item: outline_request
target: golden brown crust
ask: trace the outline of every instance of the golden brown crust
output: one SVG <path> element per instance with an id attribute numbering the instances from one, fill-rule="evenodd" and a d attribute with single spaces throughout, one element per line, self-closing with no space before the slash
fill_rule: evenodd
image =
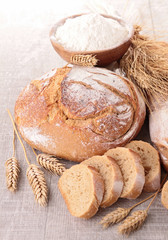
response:
<path id="1" fill-rule="evenodd" d="M 17 100 L 15 107 L 15 121 L 22 136 L 31 146 L 49 154 L 53 154 L 66 159 L 80 162 L 94 155 L 101 155 L 109 149 L 118 146 L 126 144 L 130 140 L 138 133 L 144 121 L 145 115 L 145 105 L 138 95 L 137 91 L 131 82 L 105 69 L 91 68 L 75 68 L 65 67 L 60 69 L 54 70 L 40 79 L 32 81 L 21 93 Z M 81 74 L 88 75 L 82 78 Z"/>

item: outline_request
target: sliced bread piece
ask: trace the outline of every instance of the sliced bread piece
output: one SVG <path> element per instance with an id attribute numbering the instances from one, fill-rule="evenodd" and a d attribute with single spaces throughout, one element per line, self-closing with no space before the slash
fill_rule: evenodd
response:
<path id="1" fill-rule="evenodd" d="M 161 201 L 164 207 L 168 209 L 168 182 L 167 180 L 162 189 L 161 196 Z"/>
<path id="2" fill-rule="evenodd" d="M 118 147 L 114 149 L 111 149 L 104 154 L 110 157 L 112 157 L 116 161 L 120 168 L 121 172 L 123 176 L 123 180 L 124 184 L 122 192 L 120 198 L 136 199 L 141 193 L 145 182 L 145 178 L 144 169 L 142 165 L 140 156 L 136 153 L 130 149 L 122 147 Z"/>
<path id="3" fill-rule="evenodd" d="M 161 172 L 160 162 L 159 155 L 156 149 L 150 144 L 146 142 L 142 141 L 132 141 L 125 146 L 125 147 L 129 148 L 136 152 L 140 155 L 142 163 L 142 164 L 145 170 L 145 179 L 144 190 L 148 192 L 153 192 L 159 189 L 160 186 Z"/>
<path id="4" fill-rule="evenodd" d="M 82 162 L 81 164 L 84 164 L 88 166 L 91 166 L 97 169 L 101 175 L 104 181 L 104 185 L 105 187 L 104 192 L 104 196 L 100 206 L 105 208 L 111 205 L 115 202 L 117 201 L 121 194 L 123 186 L 123 178 L 119 167 L 113 159 L 108 157 L 108 156 L 103 155 L 105 156 L 95 156 L 88 159 Z"/>
<path id="5" fill-rule="evenodd" d="M 68 209 L 73 216 L 87 219 L 92 217 L 92 216 L 96 214 L 103 198 L 104 190 L 104 183 L 102 178 L 100 174 L 97 170 L 92 167 L 91 167 L 84 165 L 79 165 L 79 164 L 71 167 L 70 169 L 66 170 L 60 178 L 58 182 L 58 186 L 61 193 L 64 199 Z"/>

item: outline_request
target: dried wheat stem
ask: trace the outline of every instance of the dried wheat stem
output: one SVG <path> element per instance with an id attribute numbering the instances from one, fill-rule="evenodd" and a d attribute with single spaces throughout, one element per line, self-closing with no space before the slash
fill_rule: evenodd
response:
<path id="1" fill-rule="evenodd" d="M 103 225 L 103 228 L 107 228 L 108 227 L 112 224 L 112 225 L 116 223 L 118 223 L 124 219 L 130 212 L 132 209 L 146 201 L 153 197 L 154 197 L 155 193 L 151 195 L 139 202 L 133 205 L 132 207 L 128 208 L 118 208 L 115 210 L 111 212 L 104 217 L 102 219 L 100 223 L 101 224 Z"/>
<path id="2" fill-rule="evenodd" d="M 17 189 L 18 182 L 20 169 L 19 166 L 18 160 L 13 156 L 13 157 L 8 159 L 5 164 L 6 170 L 6 178 L 7 188 L 12 192 L 16 191 Z"/>
<path id="3" fill-rule="evenodd" d="M 35 198 L 37 201 L 41 206 L 45 206 L 47 203 L 47 195 L 48 191 L 46 181 L 44 175 L 44 173 L 35 165 L 30 163 L 27 156 L 26 150 L 22 141 L 19 135 L 13 119 L 11 114 L 9 110 L 7 110 L 11 120 L 16 134 L 21 144 L 24 151 L 25 157 L 27 162 L 29 166 L 27 170 L 27 175 L 29 182 L 29 183 L 32 188 Z"/>
<path id="4" fill-rule="evenodd" d="M 7 188 L 12 192 L 16 191 L 17 190 L 19 175 L 20 170 L 19 163 L 15 156 L 15 131 L 13 131 L 13 156 L 10 158 L 5 162 L 6 172 L 6 180 Z"/>
<path id="5" fill-rule="evenodd" d="M 154 193 L 154 197 L 153 198 L 145 210 L 141 210 L 133 212 L 131 216 L 127 217 L 123 222 L 118 228 L 118 230 L 121 234 L 125 234 L 129 235 L 132 232 L 138 229 L 142 226 L 145 221 L 145 220 L 147 217 L 148 211 L 151 205 L 155 199 L 157 195 L 160 191 L 162 187 L 168 176 L 168 174 L 167 173 L 163 180 L 161 184 L 159 189 Z"/>
<path id="6" fill-rule="evenodd" d="M 26 160 L 29 166 L 30 163 L 27 156 L 26 150 L 22 141 L 18 133 L 17 129 L 15 125 L 15 123 L 9 110 L 7 108 L 8 113 L 12 123 L 13 127 L 18 138 L 22 146 Z"/>
<path id="7" fill-rule="evenodd" d="M 36 165 L 32 164 L 30 164 L 27 170 L 27 177 L 29 181 L 29 183 L 32 188 L 36 201 L 42 206 L 46 206 L 47 204 L 47 193 L 48 191 L 45 179 L 44 174 Z"/>
<path id="8" fill-rule="evenodd" d="M 37 158 L 37 156 L 38 156 L 33 147 L 31 147 L 33 152 Z"/>
<path id="9" fill-rule="evenodd" d="M 136 211 L 131 214 L 131 216 L 128 216 L 118 228 L 118 230 L 121 234 L 125 234 L 128 235 L 132 232 L 140 228 L 144 222 L 147 216 L 147 210 L 138 210 L 140 211 Z"/>
<path id="10" fill-rule="evenodd" d="M 131 40 L 131 45 L 128 50 L 122 58 L 120 62 L 120 68 L 126 73 L 127 77 L 137 85 L 141 90 L 141 94 L 143 94 L 144 99 L 150 111 L 157 106 L 151 105 L 155 99 L 155 104 L 159 103 L 159 105 L 163 101 L 167 99 L 168 93 L 167 88 L 168 90 L 168 83 L 167 79 L 168 77 L 167 73 L 168 65 L 168 43 L 164 42 L 160 42 L 152 40 L 147 37 L 140 34 L 141 27 L 135 26 L 134 36 Z"/>
<path id="11" fill-rule="evenodd" d="M 62 163 L 61 164 L 57 158 L 51 155 L 45 154 L 39 154 L 36 159 L 37 159 L 37 162 L 43 167 L 47 170 L 51 172 L 53 174 L 59 175 L 59 176 L 63 174 L 63 173 L 66 169 L 64 165 Z"/>
<path id="12" fill-rule="evenodd" d="M 15 157 L 15 130 L 13 130 L 13 157 Z"/>
<path id="13" fill-rule="evenodd" d="M 150 199 L 155 196 L 155 193 L 153 193 L 153 194 L 149 196 L 141 201 L 135 204 L 131 207 L 130 208 L 131 210 L 137 206 Z"/>

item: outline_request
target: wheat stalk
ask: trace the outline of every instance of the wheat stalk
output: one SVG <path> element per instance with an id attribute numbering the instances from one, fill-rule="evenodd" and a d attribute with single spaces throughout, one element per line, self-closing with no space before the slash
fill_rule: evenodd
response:
<path id="1" fill-rule="evenodd" d="M 98 61 L 95 56 L 91 55 L 92 54 L 84 55 L 83 55 L 78 54 L 71 56 L 70 63 L 82 66 L 90 66 L 92 67 L 96 65 Z"/>
<path id="2" fill-rule="evenodd" d="M 134 31 L 134 35 L 131 41 L 131 45 L 128 50 L 125 54 L 120 61 L 120 68 L 125 72 L 127 77 L 137 85 L 150 111 L 157 106 L 154 105 L 157 103 L 162 103 L 163 100 L 167 100 L 168 94 L 168 82 L 167 80 L 168 76 L 167 72 L 168 66 L 168 43 L 152 40 L 147 37 L 140 34 L 141 27 L 135 25 Z M 154 100 L 157 102 L 153 104 Z"/>
<path id="3" fill-rule="evenodd" d="M 18 160 L 14 157 L 14 156 L 10 158 L 6 161 L 5 165 L 6 169 L 6 178 L 7 188 L 12 192 L 16 191 L 17 189 L 19 174 L 20 171 L 19 164 Z"/>
<path id="4" fill-rule="evenodd" d="M 141 210 L 133 212 L 131 216 L 128 216 L 118 228 L 118 230 L 121 234 L 125 234 L 128 235 L 132 232 L 138 229 L 142 226 L 144 222 L 147 217 L 147 210 Z"/>
<path id="5" fill-rule="evenodd" d="M 61 164 L 57 158 L 51 155 L 45 154 L 41 154 L 37 155 L 37 159 L 36 157 L 38 163 L 47 170 L 51 172 L 53 174 L 57 174 L 55 175 L 61 176 L 66 169 L 64 165 L 62 163 Z"/>
<path id="6" fill-rule="evenodd" d="M 121 234 L 125 234 L 129 235 L 132 232 L 140 228 L 143 224 L 144 223 L 146 218 L 147 218 L 148 212 L 150 207 L 154 201 L 156 197 L 160 191 L 163 185 L 167 178 L 168 174 L 168 173 L 167 173 L 162 181 L 162 182 L 159 189 L 155 192 L 153 197 L 151 201 L 148 205 L 146 209 L 145 210 L 141 210 L 133 212 L 131 216 L 127 217 L 123 222 L 118 228 L 118 230 Z"/>
<path id="7" fill-rule="evenodd" d="M 132 209 L 146 201 L 155 196 L 155 193 L 151 195 L 139 202 L 135 204 L 129 208 L 118 208 L 115 210 L 111 212 L 104 217 L 102 219 L 100 223 L 101 224 L 103 225 L 103 228 L 107 228 L 108 227 L 112 224 L 112 225 L 116 223 L 118 223 L 124 219 L 130 212 Z"/>
<path id="8" fill-rule="evenodd" d="M 40 169 L 39 167 L 33 164 L 30 164 L 27 170 L 27 177 L 29 181 L 29 183 L 32 188 L 36 201 L 42 206 L 46 206 L 47 202 L 47 193 L 48 191 L 45 179 L 44 174 Z"/>
<path id="9" fill-rule="evenodd" d="M 20 170 L 19 163 L 15 156 L 15 131 L 13 131 L 13 156 L 10 158 L 5 162 L 6 172 L 6 180 L 7 188 L 12 192 L 16 191 L 17 189 L 19 176 Z"/>
<path id="10" fill-rule="evenodd" d="M 107 228 L 112 224 L 118 223 L 124 219 L 130 212 L 131 210 L 144 202 L 145 202 L 151 198 L 153 198 L 151 202 L 149 204 L 145 211 L 147 213 L 152 203 L 155 199 L 157 195 L 160 191 L 168 175 L 168 173 L 164 178 L 161 184 L 159 189 L 153 194 L 139 202 L 135 204 L 129 208 L 118 208 L 105 216 L 106 217 L 103 217 L 100 223 L 101 224 L 103 225 L 103 228 Z M 141 214 L 140 213 L 138 210 L 136 214 L 136 212 L 133 213 L 132 218 L 129 217 L 125 219 L 123 227 L 122 228 L 122 224 L 119 228 L 119 232 L 125 234 L 123 233 L 127 234 L 137 229 L 138 228 L 136 224 L 140 227 L 143 223 L 145 221 L 146 217 L 141 217 L 144 215 L 145 216 L 145 212 Z M 136 219 L 133 218 L 136 216 Z M 128 226 L 128 229 L 125 227 Z M 135 221 L 131 220 L 131 219 L 135 219 L 133 220 Z M 126 220 L 127 225 L 125 223 Z M 138 216 L 139 219 L 137 219 Z M 144 221 L 141 220 L 144 219 Z M 135 225 L 133 224 L 134 222 L 135 224 Z M 130 224 L 131 226 L 131 228 L 130 228 Z M 137 224 L 136 222 L 137 220 Z M 139 223 L 138 221 L 139 220 Z"/>
<path id="11" fill-rule="evenodd" d="M 104 217 L 102 219 L 100 223 L 101 224 L 103 225 L 103 228 L 108 228 L 112 223 L 112 225 L 121 221 L 128 215 L 131 210 L 130 208 L 117 208 L 117 209 L 108 214 Z"/>
<path id="12" fill-rule="evenodd" d="M 12 116 L 9 110 L 7 110 L 14 128 L 16 134 L 20 142 L 23 149 L 26 161 L 29 166 L 27 170 L 27 175 L 29 182 L 29 183 L 32 188 L 34 194 L 37 201 L 41 206 L 45 206 L 47 204 L 47 200 L 48 192 L 46 181 L 44 175 L 44 173 L 35 165 L 30 163 L 28 159 L 25 147 L 22 140 L 21 139 L 19 135 Z"/>

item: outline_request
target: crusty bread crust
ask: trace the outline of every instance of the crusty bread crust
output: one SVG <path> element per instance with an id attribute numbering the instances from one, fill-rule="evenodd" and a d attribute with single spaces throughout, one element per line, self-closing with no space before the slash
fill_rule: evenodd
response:
<path id="1" fill-rule="evenodd" d="M 93 186 L 93 192 L 92 196 L 90 196 L 91 199 L 89 208 L 86 211 L 79 214 L 75 214 L 77 213 L 72 209 L 71 209 L 68 196 L 64 191 L 63 184 L 63 179 L 66 179 L 66 177 L 69 173 L 73 171 L 75 176 L 76 170 L 77 167 L 78 169 L 79 165 L 76 165 L 70 168 L 71 169 L 66 170 L 60 178 L 58 182 L 58 187 L 64 199 L 66 204 L 69 211 L 73 216 L 82 218 L 87 219 L 88 219 L 95 215 L 98 210 L 100 205 L 103 198 L 104 190 L 104 182 L 101 176 L 97 171 L 95 168 L 88 166 L 83 165 L 83 167 L 85 171 L 87 167 L 88 172 L 90 173 L 91 177 L 92 180 L 90 184 Z"/>
<path id="2" fill-rule="evenodd" d="M 100 205 L 100 207 L 104 208 L 110 206 L 117 201 L 121 194 L 123 186 L 123 178 L 119 167 L 115 161 L 115 160 L 109 157 L 104 155 L 105 156 L 95 156 L 84 161 L 80 164 L 84 164 L 88 166 L 91 166 L 97 169 L 97 170 L 101 175 L 104 180 L 104 184 L 106 181 L 107 174 L 110 179 L 109 179 L 111 182 L 112 183 L 107 186 L 105 185 L 105 193 L 108 193 L 108 195 L 104 194 L 104 195 L 103 199 Z M 103 174 L 103 169 L 101 171 L 101 167 L 105 169 L 104 171 L 106 175 L 105 177 Z M 108 169 L 107 167 L 106 165 L 108 165 Z"/>
<path id="3" fill-rule="evenodd" d="M 141 193 L 145 182 L 145 178 L 144 169 L 142 165 L 140 156 L 135 152 L 130 149 L 125 148 L 121 147 L 118 147 L 114 149 L 111 149 L 104 154 L 115 159 L 117 163 L 117 160 L 113 154 L 117 152 L 120 157 L 120 155 L 121 151 L 125 153 L 125 155 L 129 155 L 132 160 L 132 164 L 134 168 L 134 173 L 136 177 L 135 177 L 134 181 L 130 187 L 129 191 L 126 192 L 128 193 L 124 193 L 122 192 L 120 197 L 123 198 L 132 199 L 136 199 Z M 128 171 L 128 178 L 130 177 Z M 127 171 L 127 169 L 124 169 L 124 171 Z M 122 169 L 121 167 L 121 171 L 122 173 Z M 124 187 L 123 188 L 124 190 Z"/>
<path id="4" fill-rule="evenodd" d="M 132 141 L 125 146 L 126 147 L 131 149 L 139 154 L 142 160 L 142 165 L 144 166 L 145 172 L 145 182 L 143 190 L 147 192 L 153 192 L 159 189 L 160 185 L 161 173 L 160 160 L 159 155 L 156 149 L 149 144 L 149 143 L 142 141 L 134 140 L 136 141 Z M 146 161 L 143 160 L 143 157 L 145 157 Z M 143 153 L 141 153 L 141 149 L 143 149 Z M 149 176 L 148 174 L 150 174 L 150 178 Z M 139 147 L 139 151 L 138 149 Z M 148 153 L 147 151 L 148 149 Z M 151 157 L 150 155 L 151 153 Z M 151 158 L 152 156 L 152 160 Z M 150 157 L 150 161 L 149 159 Z"/>
<path id="5" fill-rule="evenodd" d="M 161 196 L 161 201 L 164 207 L 168 209 L 168 182 L 167 180 L 162 189 Z"/>
<path id="6" fill-rule="evenodd" d="M 102 155 L 109 149 L 118 146 L 124 145 L 134 137 L 135 137 L 141 128 L 145 118 L 145 105 L 133 83 L 122 77 L 106 69 L 98 68 L 72 67 L 64 67 L 53 71 L 37 80 L 32 81 L 21 93 L 16 101 L 15 110 L 15 120 L 19 131 L 24 139 L 33 147 L 47 153 L 52 154 L 65 159 L 80 162 L 95 155 Z"/>

